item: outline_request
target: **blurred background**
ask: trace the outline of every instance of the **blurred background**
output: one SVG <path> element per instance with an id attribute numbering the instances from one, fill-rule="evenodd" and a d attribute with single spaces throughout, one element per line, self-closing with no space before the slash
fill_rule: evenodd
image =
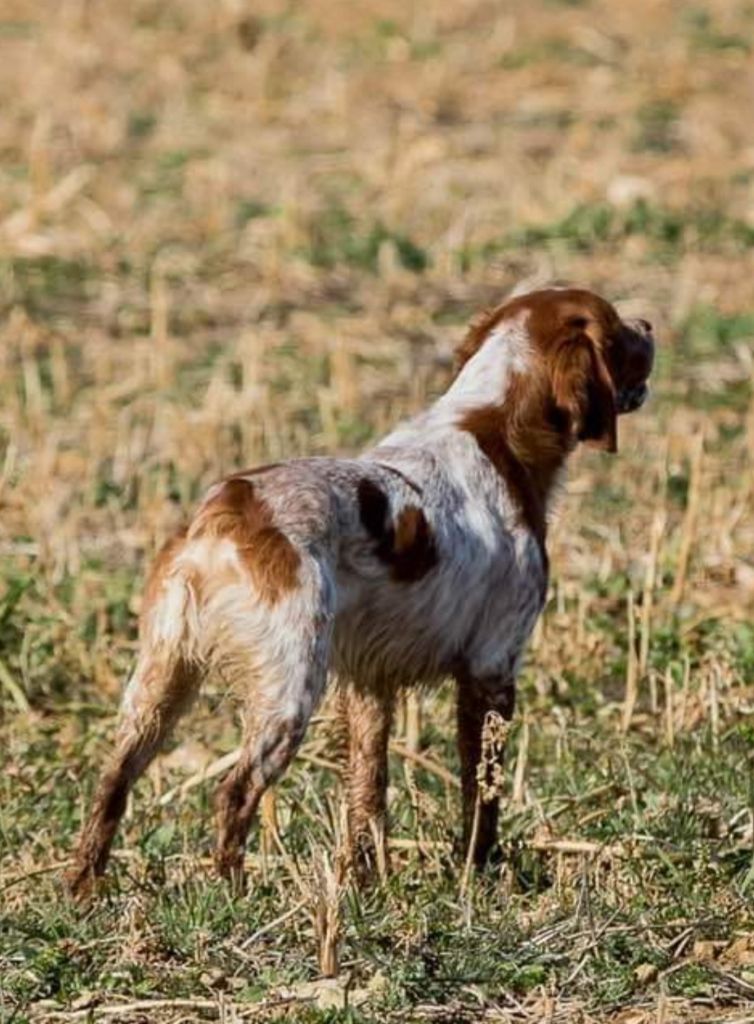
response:
<path id="1" fill-rule="evenodd" d="M 404 1015 L 424 1000 L 429 1020 L 474 1005 L 523 1020 L 602 1019 L 630 1008 L 639 1020 L 719 1020 L 754 995 L 750 910 L 754 632 L 754 474 L 754 140 L 754 6 L 746 0 L 671 0 L 395 3 L 391 0 L 282 2 L 3 0 L 0 16 L 0 585 L 0 900 L 7 900 L 0 935 L 0 1001 L 12 1019 L 53 1019 L 81 1000 L 167 995 L 206 1001 L 257 999 L 315 977 L 324 892 L 362 1002 Z M 652 403 L 621 423 L 620 455 L 577 454 L 553 527 L 551 596 L 522 683 L 521 718 L 512 744 L 508 863 L 500 876 L 460 895 L 450 850 L 457 811 L 451 701 L 445 690 L 426 699 L 417 746 L 397 724 L 392 805 L 402 883 L 362 904 L 327 869 L 340 821 L 326 713 L 278 797 L 278 824 L 304 890 L 274 842 L 262 865 L 252 856 L 259 899 L 232 905 L 208 877 L 210 787 L 195 779 L 235 745 L 235 725 L 221 688 L 209 693 L 177 747 L 155 767 L 137 795 L 110 905 L 84 922 L 59 905 L 54 874 L 70 848 L 134 650 L 140 584 L 147 561 L 210 482 L 230 470 L 292 455 L 356 452 L 447 386 L 453 349 L 471 316 L 518 285 L 558 278 L 589 286 L 655 324 L 660 347 Z M 290 917 L 263 942 L 242 943 L 287 909 Z M 188 778 L 194 781 L 182 802 L 162 799 Z"/>

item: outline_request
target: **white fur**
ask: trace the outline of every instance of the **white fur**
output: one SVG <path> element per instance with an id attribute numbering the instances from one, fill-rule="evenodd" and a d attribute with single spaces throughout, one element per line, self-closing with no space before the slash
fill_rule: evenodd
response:
<path id="1" fill-rule="evenodd" d="M 525 374 L 531 365 L 532 353 L 526 329 L 527 312 L 523 311 L 516 317 L 499 324 L 487 337 L 477 353 L 465 364 L 449 389 L 426 412 L 399 426 L 382 441 L 380 447 L 411 444 L 424 444 L 434 441 L 438 432 L 449 431 L 458 435 L 457 423 L 464 414 L 476 409 L 504 402 L 512 375 Z"/>
<path id="2" fill-rule="evenodd" d="M 525 374 L 531 365 L 532 351 L 525 325 L 529 313 L 524 311 L 516 317 L 503 322 L 490 332 L 477 353 L 466 363 L 449 389 L 434 405 L 431 418 L 448 415 L 457 418 L 458 414 L 489 405 L 500 405 L 504 400 L 512 374 Z"/>

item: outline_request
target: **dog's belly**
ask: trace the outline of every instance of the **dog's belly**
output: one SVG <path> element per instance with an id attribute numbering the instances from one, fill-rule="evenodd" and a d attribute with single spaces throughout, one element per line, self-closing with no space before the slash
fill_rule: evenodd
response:
<path id="1" fill-rule="evenodd" d="M 400 611 L 367 605 L 337 617 L 333 639 L 333 667 L 337 674 L 363 683 L 380 687 L 393 683 L 408 685 L 419 681 L 429 683 L 440 679 L 451 671 L 459 646 L 456 635 L 439 634 L 433 622 L 431 626 L 426 620 L 414 621 Z"/>
<path id="2" fill-rule="evenodd" d="M 446 586 L 409 588 L 389 583 L 368 590 L 339 610 L 334 629 L 332 667 L 338 674 L 378 688 L 393 684 L 400 685 L 437 682 L 453 673 L 461 663 L 484 672 L 509 672 L 517 663 L 541 608 L 541 588 L 533 583 L 521 587 L 521 580 L 508 581 L 492 592 L 479 587 L 453 593 Z"/>

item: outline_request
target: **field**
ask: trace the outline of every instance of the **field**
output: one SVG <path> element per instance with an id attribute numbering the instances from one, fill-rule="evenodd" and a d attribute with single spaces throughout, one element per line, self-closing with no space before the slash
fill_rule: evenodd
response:
<path id="1" fill-rule="evenodd" d="M 374 1021 L 661 1024 L 754 1020 L 754 153 L 751 136 L 754 6 L 746 0 L 455 2 L 174 0 L 3 2 L 0 23 L 0 1017 L 2 1022 L 300 1021 L 309 1024 Z M 646 409 L 621 423 L 620 454 L 577 453 L 551 529 L 552 587 L 521 681 L 503 813 L 505 860 L 500 870 L 467 878 L 452 849 L 459 822 L 451 688 L 428 694 L 398 718 L 391 758 L 392 875 L 361 894 L 336 869 L 342 805 L 327 703 L 249 846 L 250 894 L 235 901 L 210 872 L 212 778 L 238 740 L 233 710 L 220 685 L 207 693 L 174 744 L 138 787 L 118 842 L 106 896 L 86 912 L 69 905 L 59 881 L 111 735 L 118 695 L 133 659 L 140 588 L 147 562 L 211 480 L 235 468 L 304 453 L 355 452 L 441 391 L 468 318 L 515 286 L 555 278 L 586 284 L 655 323 L 660 345 L 653 397 Z M 322 979 L 320 962 L 337 956 L 336 977 Z"/>

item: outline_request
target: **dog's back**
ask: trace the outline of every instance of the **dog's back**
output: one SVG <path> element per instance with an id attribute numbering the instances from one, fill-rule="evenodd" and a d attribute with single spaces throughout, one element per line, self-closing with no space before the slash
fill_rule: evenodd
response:
<path id="1" fill-rule="evenodd" d="M 343 675 L 377 687 L 399 677 L 402 683 L 431 682 L 453 671 L 460 655 L 479 669 L 487 642 L 499 652 L 501 623 L 509 637 L 512 659 L 519 653 L 542 604 L 546 574 L 539 547 L 506 507 L 498 479 L 469 438 L 443 436 L 421 446 L 381 447 L 359 460 L 301 459 L 233 477 L 211 489 L 183 538 L 172 545 L 168 561 L 159 562 L 150 585 L 143 620 L 143 636 L 158 645 L 163 636 L 177 636 L 198 672 L 216 671 L 250 701 L 263 678 L 279 688 L 274 664 L 280 644 L 288 650 L 301 622 L 317 621 L 318 638 L 335 631 L 325 662 Z M 179 579 L 187 590 L 183 601 L 177 594 Z"/>

